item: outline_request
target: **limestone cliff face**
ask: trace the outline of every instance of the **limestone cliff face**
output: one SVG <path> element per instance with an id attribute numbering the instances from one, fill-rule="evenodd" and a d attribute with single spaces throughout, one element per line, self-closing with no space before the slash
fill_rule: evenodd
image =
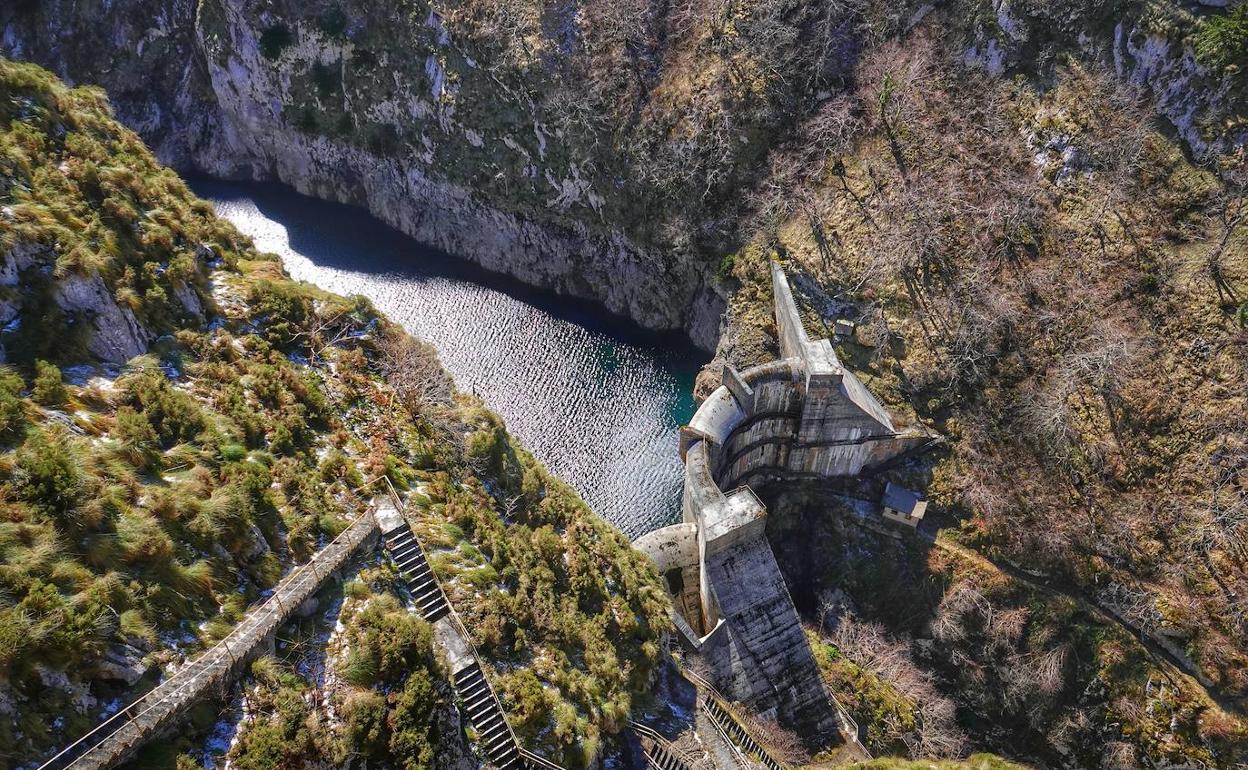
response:
<path id="1" fill-rule="evenodd" d="M 459 51 L 430 12 L 397 12 L 393 30 L 378 22 L 370 34 L 390 36 L 392 51 L 362 48 L 359 35 L 328 34 L 295 3 L 262 4 L 248 0 L 156 1 L 126 0 L 81 13 L 70 2 L 54 2 L 29 12 L 0 9 L 1 52 L 48 65 L 68 80 L 99 83 L 113 95 L 118 117 L 138 131 L 167 164 L 220 177 L 280 181 L 307 195 L 360 206 L 416 239 L 531 284 L 593 300 L 652 329 L 685 329 L 698 345 L 714 347 L 724 303 L 712 287 L 709 268 L 641 246 L 600 216 L 602 197 L 586 178 L 589 174 L 559 146 L 560 139 L 520 116 L 514 124 L 500 126 L 488 110 L 473 110 L 456 98 L 460 91 L 491 99 L 489 77 Z M 507 155 L 521 170 L 513 199 L 483 196 L 475 182 Z M 264 39 L 280 28 L 282 46 Z M 498 178 L 504 172 L 493 167 L 486 176 Z M 102 37 L 108 40 L 107 52 L 97 46 Z M 411 45 L 392 46 L 396 36 Z M 500 92 L 499 103 L 513 100 Z"/>
<path id="2" fill-rule="evenodd" d="M 6 335 L 18 331 L 23 321 L 23 313 L 41 315 L 40 302 L 52 302 L 66 317 L 86 326 L 81 341 L 87 351 L 100 360 L 120 364 L 146 352 L 155 334 L 144 325 L 131 309 L 118 303 L 114 290 L 98 272 L 85 275 L 74 274 L 52 279 L 47 297 L 20 293 L 24 271 L 36 271 L 45 276 L 52 276 L 50 250 L 39 245 L 20 243 L 0 256 L 0 313 L 0 363 L 7 360 Z M 202 302 L 192 287 L 182 285 L 176 295 L 188 313 L 202 317 Z M 71 340 L 62 340 L 60 344 L 70 344 Z"/>
<path id="3" fill-rule="evenodd" d="M 1055 40 L 1065 40 L 1083 59 L 1111 66 L 1119 79 L 1139 88 L 1152 102 L 1158 114 L 1171 124 L 1195 157 L 1229 152 L 1248 141 L 1248 128 L 1235 115 L 1243 113 L 1243 86 L 1238 69 L 1221 73 L 1199 63 L 1190 45 L 1190 35 L 1196 16 L 1180 2 L 1170 10 L 1163 5 L 1135 8 L 1092 2 L 1085 6 L 1037 3 L 1032 0 L 1000 0 L 994 3 L 995 24 L 982 24 L 965 56 L 998 76 L 1018 67 L 1025 71 L 1046 58 L 1036 53 Z M 1226 3 L 1216 0 L 1202 5 L 1225 7 Z"/>
<path id="4" fill-rule="evenodd" d="M 653 234 L 644 199 L 645 167 L 609 167 L 599 149 L 604 133 L 629 131 L 604 115 L 577 118 L 597 128 L 551 127 L 560 100 L 546 98 L 558 92 L 558 69 L 531 62 L 509 68 L 510 80 L 484 62 L 509 55 L 459 36 L 422 0 L 380 5 L 359 0 L 308 3 L 286 0 L 123 0 L 91 5 L 62 0 L 0 4 L 0 53 L 44 64 L 71 81 L 99 83 L 109 91 L 121 119 L 140 133 L 162 160 L 178 168 L 225 177 L 282 181 L 309 195 L 359 205 L 413 237 L 529 283 L 592 299 L 651 328 L 683 328 L 703 347 L 715 346 L 724 304 L 711 257 Z M 966 59 L 999 74 L 1048 68 L 1061 50 L 1117 68 L 1120 77 L 1143 86 L 1196 155 L 1244 143 L 1231 75 L 1210 73 L 1196 62 L 1178 34 L 1158 33 L 1139 4 L 1071 8 L 1022 0 L 998 3 L 968 31 Z M 560 41 L 548 56 L 585 57 L 572 25 L 543 20 L 542 34 Z M 688 240 L 701 230 L 729 232 L 732 218 L 720 212 L 704 221 L 675 219 L 671 223 Z M 658 70 L 702 53 L 674 48 L 653 54 Z M 913 28 L 932 9 L 925 4 L 913 15 Z M 750 172 L 737 186 L 757 184 L 758 175 Z M 784 118 L 785 125 L 801 123 L 801 111 Z"/>

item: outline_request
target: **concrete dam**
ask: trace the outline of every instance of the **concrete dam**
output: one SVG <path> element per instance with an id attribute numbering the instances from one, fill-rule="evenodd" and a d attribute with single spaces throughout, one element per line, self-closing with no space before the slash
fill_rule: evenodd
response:
<path id="1" fill-rule="evenodd" d="M 725 365 L 721 384 L 704 402 L 680 434 L 684 476 L 681 523 L 655 530 L 635 541 L 635 547 L 650 557 L 664 576 L 673 602 L 673 617 L 684 646 L 695 654 L 717 688 L 757 712 L 797 731 L 812 748 L 833 743 L 842 722 L 822 680 L 782 574 L 765 535 L 767 508 L 748 485 L 769 481 L 845 478 L 871 472 L 899 456 L 925 448 L 937 438 L 927 428 L 900 428 L 860 380 L 840 363 L 828 339 L 812 341 L 805 331 L 789 283 L 778 265 L 772 264 L 773 292 L 781 359 L 739 372 Z"/>

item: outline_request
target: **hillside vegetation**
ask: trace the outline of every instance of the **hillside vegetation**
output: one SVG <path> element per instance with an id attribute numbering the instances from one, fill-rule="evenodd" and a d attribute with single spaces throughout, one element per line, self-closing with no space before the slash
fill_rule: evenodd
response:
<path id="1" fill-rule="evenodd" d="M 908 483 L 928 490 L 929 515 L 976 551 L 1056 585 L 1173 652 L 1222 708 L 1191 684 L 1156 686 L 1158 674 L 1134 641 L 1075 607 L 1046 606 L 984 573 L 928 564 L 918 584 L 906 565 L 869 580 L 910 584 L 925 607 L 907 616 L 854 590 L 857 607 L 901 639 L 902 653 L 936 674 L 943 694 L 966 706 L 959 724 L 977 733 L 984 712 L 1011 723 L 1010 680 L 1033 681 L 1046 655 L 1073 656 L 1051 669 L 1059 701 L 1090 673 L 1070 663 L 1089 659 L 1053 645 L 1084 645 L 1102 668 L 1094 677 L 1119 699 L 1103 706 L 1063 702 L 1061 718 L 1089 719 L 1107 728 L 1088 766 L 1190 760 L 1226 767 L 1243 744 L 1242 708 L 1248 693 L 1248 621 L 1241 598 L 1247 589 L 1248 349 L 1244 304 L 1248 283 L 1248 227 L 1243 150 L 1196 165 L 1154 120 L 1146 102 L 1107 73 L 1067 60 L 1044 89 L 963 66 L 937 27 L 919 28 L 904 42 L 886 44 L 859 60 L 854 90 L 829 103 L 810 135 L 770 154 L 769 177 L 778 181 L 756 194 L 747 244 L 724 262 L 738 288 L 730 311 L 738 331 L 720 351 L 740 366 L 773 356 L 769 263 L 778 259 L 795 278 L 811 333 L 826 337 L 836 318 L 858 324 L 837 351 L 896 412 L 914 415 L 946 436 L 946 447 L 909 471 Z M 1024 720 L 1041 731 L 1053 728 L 1039 697 L 1027 703 Z M 821 581 L 828 588 L 863 585 L 843 564 Z M 1037 741 L 1073 750 L 1078 746 L 1051 732 Z M 1002 666 L 992 662 L 1005 648 L 1027 656 Z M 1148 721 L 1175 709 L 1188 715 L 1165 725 Z M 887 688 L 870 707 L 888 710 Z M 992 706 L 975 700 L 995 691 Z"/>
<path id="2" fill-rule="evenodd" d="M 1194 168 L 1113 85 L 1078 67 L 1067 70 L 1047 95 L 965 74 L 960 80 L 940 75 L 938 48 L 910 48 L 867 62 L 883 72 L 863 82 L 894 82 L 886 94 L 864 87 L 862 103 L 883 105 L 880 114 L 865 113 L 818 173 L 796 180 L 811 196 L 801 209 L 782 193 L 771 200 L 759 235 L 733 259 L 743 327 L 738 355 L 748 358 L 751 335 L 758 355 L 770 340 L 764 293 L 767 258 L 779 258 L 803 274 L 812 333 L 824 334 L 835 316 L 858 322 L 857 336 L 840 351 L 896 409 L 916 413 L 950 438 L 948 454 L 931 469 L 931 490 L 946 512 L 965 521 L 964 537 L 979 547 L 1079 585 L 1147 630 L 1181 640 L 1207 675 L 1228 694 L 1247 695 L 1244 607 L 1234 598 L 1245 590 L 1243 473 L 1248 467 L 1246 339 L 1238 300 L 1248 279 L 1248 227 L 1244 226 L 1243 170 L 1230 160 L 1225 170 Z M 1045 149 L 1060 136 L 1069 153 Z"/>
<path id="3" fill-rule="evenodd" d="M 218 159 L 216 104 L 225 114 L 264 115 L 266 136 L 320 158 L 365 157 L 367 169 L 414 169 L 467 190 L 474 203 L 557 227 L 624 235 L 648 249 L 656 275 L 716 274 L 730 305 L 718 357 L 743 367 L 775 356 L 769 264 L 780 261 L 802 299 L 810 332 L 824 337 L 838 318 L 857 324 L 837 352 L 893 410 L 939 430 L 946 446 L 900 474 L 932 499 L 929 518 L 970 560 L 914 540 L 898 550 L 842 536 L 838 514 L 801 519 L 836 503 L 811 499 L 770 520 L 778 540 L 799 523 L 805 543 L 832 538 L 824 561 L 781 560 L 812 587 L 843 592 L 858 625 L 820 624 L 822 661 L 879 750 L 957 754 L 982 748 L 1083 767 L 1226 766 L 1242 761 L 1248 690 L 1248 331 L 1245 10 L 1156 0 L 906 2 L 773 0 L 400 2 L 207 0 L 194 5 L 133 0 L 99 10 L 57 0 L 0 14 L 22 50 L 116 85 L 132 120 L 185 156 L 264 176 L 269 156 Z M 353 410 L 373 428 L 414 412 L 412 441 L 369 444 L 374 467 L 422 485 L 416 516 L 446 578 L 530 739 L 570 763 L 588 761 L 651 666 L 656 619 L 650 580 L 614 539 L 567 510 L 564 493 L 501 435 L 497 423 L 448 389 L 400 345 L 351 337 L 369 311 L 286 285 L 272 263 L 213 251 L 234 277 L 238 320 L 221 331 L 268 355 L 345 356 L 364 384 L 386 376 L 403 408 L 348 380 L 342 393 L 386 408 Z M 171 329 L 206 276 L 130 263 L 109 255 L 109 221 L 71 210 L 82 226 L 45 211 L 30 226 L 100 233 L 73 261 L 95 265 L 153 334 Z M 153 18 L 169 13 L 169 36 L 103 52 L 84 31 L 126 16 Z M 24 355 L 16 393 L 33 386 L 39 355 L 17 336 L 5 346 Z M 343 179 L 299 181 L 350 199 L 360 169 L 345 168 Z M 189 100 L 167 81 L 189 59 Z M 573 539 L 585 548 L 585 560 L 552 558 Z M 82 326 L 53 318 L 46 321 L 72 341 Z M 534 625 L 522 634 L 502 620 L 510 613 Z M 624 607 L 647 613 L 634 625 Z"/>
<path id="4" fill-rule="evenodd" d="M 845 766 L 850 770 L 1025 770 L 1023 766 L 1008 762 L 994 756 L 978 754 L 961 761 L 911 761 L 892 759 L 877 759 L 862 763 L 857 763 Z"/>
<path id="5" fill-rule="evenodd" d="M 274 257 L 262 255 L 154 159 L 134 134 L 115 123 L 99 90 L 66 87 L 40 68 L 0 60 L 0 142 L 6 162 L 0 184 L 6 311 L 12 321 L 2 339 L 9 363 L 0 373 L 0 555 L 0 703 L 10 717 L 0 721 L 0 767 L 33 759 L 125 704 L 183 658 L 223 635 L 291 567 L 306 560 L 367 506 L 381 475 L 403 490 L 423 485 L 449 505 L 446 548 L 493 555 L 497 573 L 475 575 L 463 609 L 482 630 L 483 651 L 500 666 L 498 683 L 530 735 L 550 735 L 542 747 L 576 767 L 593 761 L 607 737 L 619 730 L 658 659 L 657 640 L 667 623 L 657 577 L 613 530 L 510 441 L 497 417 L 457 395 L 431 349 L 377 315 L 363 298 L 344 299 L 289 280 Z M 259 770 L 317 764 L 332 755 L 349 764 L 378 761 L 426 768 L 462 741 L 462 727 L 445 719 L 449 693 L 425 625 L 402 606 L 384 569 L 351 588 L 340 618 L 349 655 L 335 663 L 350 690 L 313 707 L 303 699 L 313 685 L 289 662 L 259 664 L 248 691 L 255 708 L 274 716 L 246 726 L 231 752 L 237 766 Z M 129 312 L 147 353 L 120 366 L 101 366 L 90 354 L 117 310 Z M 529 653 L 523 640 L 544 653 L 565 650 L 515 684 L 503 664 Z M 509 603 L 517 584 L 544 599 L 522 615 Z M 81 283 L 104 287 L 90 305 L 75 304 L 65 288 Z M 345 708 L 346 721 L 328 718 L 334 708 Z"/>

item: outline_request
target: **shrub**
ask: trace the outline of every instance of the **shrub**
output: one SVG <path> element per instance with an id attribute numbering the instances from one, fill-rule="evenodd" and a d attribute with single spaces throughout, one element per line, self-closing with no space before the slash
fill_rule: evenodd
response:
<path id="1" fill-rule="evenodd" d="M 378 668 L 376 659 L 371 655 L 370 651 L 356 648 L 351 651 L 342 670 L 342 676 L 343 680 L 358 687 L 372 687 L 378 680 Z"/>
<path id="2" fill-rule="evenodd" d="M 0 438 L 14 437 L 25 424 L 25 414 L 20 394 L 24 384 L 22 378 L 7 368 L 0 367 Z"/>
<path id="3" fill-rule="evenodd" d="M 277 59 L 285 48 L 289 47 L 293 42 L 293 37 L 289 27 L 282 23 L 278 23 L 263 30 L 259 39 L 259 45 L 262 55 L 271 60 Z"/>
<path id="4" fill-rule="evenodd" d="M 433 766 L 433 712 L 439 701 L 426 670 L 416 670 L 411 673 L 396 701 L 391 723 L 393 732 L 390 741 L 391 753 L 403 770 L 422 770 Z"/>
<path id="5" fill-rule="evenodd" d="M 154 467 L 159 455 L 159 439 L 150 422 L 145 415 L 128 406 L 121 406 L 115 414 L 115 424 L 112 434 L 136 465 L 149 468 Z"/>
<path id="6" fill-rule="evenodd" d="M 161 447 L 167 448 L 177 443 L 194 439 L 206 426 L 202 409 L 193 396 L 173 387 L 162 372 L 149 372 L 127 378 L 124 384 L 132 403 L 140 409 L 151 425 L 159 439 Z"/>
<path id="7" fill-rule="evenodd" d="M 36 374 L 32 388 L 32 398 L 41 405 L 53 407 L 63 405 L 68 397 L 68 392 L 62 380 L 62 374 L 59 368 L 53 364 L 39 359 L 35 364 Z"/>
<path id="8" fill-rule="evenodd" d="M 18 450 L 16 457 L 21 484 L 19 488 L 24 498 L 30 503 L 53 517 L 60 525 L 75 528 L 84 523 L 75 519 L 86 488 L 86 480 L 80 459 L 70 445 L 69 439 L 63 430 L 56 428 L 51 430 L 41 430 L 34 432 Z"/>
<path id="9" fill-rule="evenodd" d="M 346 455 L 338 450 L 333 450 L 325 455 L 320 465 L 319 470 L 322 480 L 329 483 L 340 480 L 352 487 L 357 487 L 363 484 L 363 478 L 355 463 Z"/>
<path id="10" fill-rule="evenodd" d="M 1242 5 L 1228 14 L 1208 17 L 1201 24 L 1197 33 L 1194 47 L 1198 60 L 1207 66 L 1221 68 L 1234 64 L 1244 66 L 1248 61 L 1248 6 Z"/>
<path id="11" fill-rule="evenodd" d="M 249 295 L 249 300 L 252 316 L 263 326 L 265 339 L 271 344 L 282 347 L 291 345 L 309 326 L 314 316 L 313 302 L 304 288 L 292 282 L 261 281 L 253 285 Z"/>
<path id="12" fill-rule="evenodd" d="M 385 697 L 374 691 L 351 693 L 343 704 L 344 740 L 351 750 L 371 759 L 384 761 L 389 735 L 387 724 L 387 715 L 388 711 Z"/>
<path id="13" fill-rule="evenodd" d="M 367 584 L 358 578 L 347 583 L 344 587 L 344 595 L 349 598 L 360 600 L 368 598 L 371 592 Z"/>

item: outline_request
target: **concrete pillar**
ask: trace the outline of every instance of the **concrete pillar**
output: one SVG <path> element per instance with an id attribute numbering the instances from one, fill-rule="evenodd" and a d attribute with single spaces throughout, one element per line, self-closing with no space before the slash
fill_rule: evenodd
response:
<path id="1" fill-rule="evenodd" d="M 722 370 L 721 379 L 722 385 L 727 388 L 737 402 L 741 409 L 748 413 L 752 412 L 754 405 L 754 392 L 731 365 L 725 364 Z"/>

